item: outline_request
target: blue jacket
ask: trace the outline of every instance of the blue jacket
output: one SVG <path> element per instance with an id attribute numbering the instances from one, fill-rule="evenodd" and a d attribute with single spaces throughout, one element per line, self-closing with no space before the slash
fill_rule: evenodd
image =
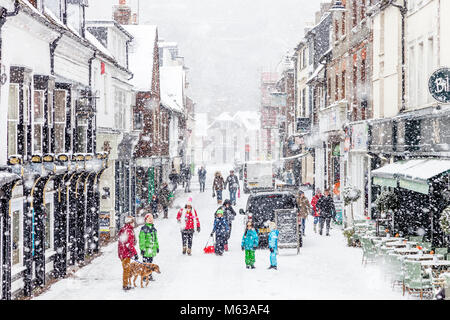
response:
<path id="1" fill-rule="evenodd" d="M 277 230 L 272 230 L 269 235 L 268 240 L 268 244 L 269 248 L 274 248 L 272 249 L 277 250 L 278 246 L 278 239 L 279 231 Z"/>
<path id="2" fill-rule="evenodd" d="M 257 233 L 254 229 L 247 230 L 246 228 L 246 234 L 244 231 L 244 235 L 242 241 L 241 246 L 243 246 L 245 250 L 254 250 L 254 248 L 258 246 L 259 240 Z"/>
<path id="3" fill-rule="evenodd" d="M 212 232 L 214 233 L 215 232 L 216 233 L 216 237 L 226 237 L 229 231 L 229 225 L 227 221 L 224 217 L 220 217 L 222 218 L 215 218 L 213 230 Z"/>

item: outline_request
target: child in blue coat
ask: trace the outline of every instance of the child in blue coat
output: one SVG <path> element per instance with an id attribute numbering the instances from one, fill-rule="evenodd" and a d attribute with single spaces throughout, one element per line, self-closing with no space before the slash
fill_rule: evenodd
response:
<path id="1" fill-rule="evenodd" d="M 227 221 L 223 216 L 224 213 L 222 209 L 220 209 L 216 211 L 216 217 L 214 222 L 214 226 L 211 234 L 211 238 L 215 232 L 216 237 L 215 254 L 218 255 L 223 255 L 224 250 L 224 246 L 226 242 L 229 231 L 229 226 Z"/>
<path id="2" fill-rule="evenodd" d="M 270 267 L 267 269 L 277 269 L 277 259 L 276 257 L 278 249 L 278 238 L 279 232 L 276 228 L 276 224 L 273 222 L 269 222 L 269 227 L 271 231 L 268 238 L 268 244 L 270 252 Z"/>
<path id="3" fill-rule="evenodd" d="M 245 250 L 245 259 L 246 267 L 247 269 L 252 268 L 250 269 L 255 269 L 254 262 L 255 264 L 255 250 L 258 246 L 259 240 L 257 233 L 253 227 L 252 223 L 251 222 L 247 222 L 247 227 L 244 233 L 241 245 L 242 250 L 246 249 Z"/>

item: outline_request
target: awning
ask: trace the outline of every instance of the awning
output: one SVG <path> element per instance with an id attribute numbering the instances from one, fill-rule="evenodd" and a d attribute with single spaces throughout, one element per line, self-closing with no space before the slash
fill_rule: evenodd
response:
<path id="1" fill-rule="evenodd" d="M 450 160 L 446 159 L 412 159 L 414 160 L 401 161 L 393 163 L 372 171 L 373 183 L 378 185 L 392 187 L 397 187 L 397 182 L 400 187 L 409 190 L 425 194 L 429 193 L 430 182 L 439 176 L 450 174 Z"/>
<path id="2" fill-rule="evenodd" d="M 303 153 L 293 156 L 284 158 L 280 158 L 280 160 L 291 160 L 303 157 L 304 157 L 309 153 Z"/>

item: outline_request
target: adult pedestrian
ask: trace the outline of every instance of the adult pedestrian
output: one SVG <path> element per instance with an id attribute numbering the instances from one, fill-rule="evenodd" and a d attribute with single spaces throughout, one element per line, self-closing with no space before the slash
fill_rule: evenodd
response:
<path id="1" fill-rule="evenodd" d="M 320 218 L 320 214 L 318 209 L 316 205 L 317 205 L 318 200 L 323 196 L 319 187 L 318 189 L 317 187 L 316 192 L 311 201 L 311 206 L 313 210 L 312 209 L 312 214 L 314 217 L 314 223 L 313 221 L 314 227 L 313 225 L 315 234 L 317 232 L 317 228 L 316 227 L 319 222 Z"/>
<path id="2" fill-rule="evenodd" d="M 224 217 L 227 222 L 229 227 L 229 231 L 225 242 L 224 249 L 226 251 L 228 251 L 228 239 L 229 241 L 231 235 L 232 223 L 236 215 L 236 213 L 231 204 L 231 201 L 227 199 L 227 200 L 224 201 L 223 206 L 222 208 L 224 213 Z"/>
<path id="3" fill-rule="evenodd" d="M 171 184 L 172 188 L 171 187 L 173 193 L 176 190 L 178 182 L 178 176 L 177 172 L 174 167 L 169 175 L 169 180 Z"/>
<path id="4" fill-rule="evenodd" d="M 213 190 L 213 197 L 217 196 L 217 202 L 218 204 L 222 204 L 222 193 L 224 189 L 224 180 L 220 172 L 218 170 L 215 174 L 215 175 L 212 188 Z"/>
<path id="5" fill-rule="evenodd" d="M 228 189 L 230 194 L 230 200 L 232 204 L 232 205 L 236 205 L 236 194 L 238 189 L 240 188 L 239 183 L 238 177 L 234 174 L 234 170 L 230 170 L 230 174 L 227 178 L 225 182 L 225 189 L 226 189 L 228 185 Z"/>
<path id="6" fill-rule="evenodd" d="M 229 232 L 229 226 L 227 221 L 224 217 L 224 210 L 220 209 L 216 211 L 216 217 L 214 221 L 214 224 L 213 229 L 211 233 L 211 238 L 214 234 L 216 235 L 215 248 L 215 254 L 218 255 L 222 256 L 224 251 L 224 246 L 228 236 Z"/>
<path id="7" fill-rule="evenodd" d="M 158 209 L 159 203 L 158 198 L 156 194 L 154 194 L 150 203 L 149 208 L 151 211 L 152 215 L 154 218 L 158 218 Z"/>
<path id="8" fill-rule="evenodd" d="M 252 268 L 250 269 L 255 269 L 255 251 L 258 245 L 259 241 L 258 235 L 251 222 L 247 222 L 246 228 L 242 239 L 241 248 L 244 252 L 245 249 L 245 261 L 246 267 L 247 269 Z"/>
<path id="9" fill-rule="evenodd" d="M 301 233 L 304 237 L 305 233 L 306 220 L 309 214 L 311 213 L 312 209 L 311 205 L 309 201 L 302 190 L 300 190 L 296 198 L 298 209 L 298 214 L 299 230 L 301 230 Z"/>
<path id="10" fill-rule="evenodd" d="M 278 241 L 279 231 L 278 231 L 275 223 L 273 222 L 269 222 L 269 227 L 270 231 L 268 239 L 268 245 L 270 252 L 270 265 L 268 269 L 273 269 L 277 270 L 277 259 L 276 257 L 278 253 Z"/>
<path id="11" fill-rule="evenodd" d="M 185 187 L 184 191 L 185 193 L 189 193 L 191 192 L 190 185 L 192 176 L 190 168 L 190 165 L 186 165 L 184 169 L 184 180 L 185 182 L 184 189 Z"/>
<path id="12" fill-rule="evenodd" d="M 185 254 L 191 255 L 192 249 L 193 235 L 195 231 L 195 223 L 197 227 L 197 232 L 200 232 L 200 224 L 198 216 L 196 210 L 192 206 L 192 198 L 189 198 L 185 208 L 181 208 L 178 212 L 177 216 L 177 220 L 180 225 L 180 227 L 182 238 L 182 247 L 183 245 L 182 253 Z"/>
<path id="13" fill-rule="evenodd" d="M 127 290 L 132 289 L 131 285 L 131 281 L 129 281 L 130 273 L 130 266 L 131 258 L 138 260 L 137 252 L 134 246 L 135 246 L 137 242 L 134 232 L 134 218 L 131 216 L 127 216 L 125 219 L 125 224 L 120 230 L 118 234 L 118 256 L 122 263 L 123 273 L 123 290 Z"/>
<path id="14" fill-rule="evenodd" d="M 153 259 L 159 252 L 159 244 L 157 235 L 157 231 L 154 225 L 153 214 L 149 213 L 144 216 L 145 225 L 141 227 L 139 237 L 139 246 L 144 263 L 153 263 Z M 154 281 L 152 276 L 150 273 L 149 280 Z"/>
<path id="15" fill-rule="evenodd" d="M 161 205 L 163 209 L 164 213 L 164 217 L 162 218 L 167 219 L 168 217 L 168 209 L 170 202 L 169 198 L 170 194 L 170 191 L 167 183 L 163 183 L 159 192 L 158 193 L 158 201 Z"/>
<path id="16" fill-rule="evenodd" d="M 205 190 L 206 175 L 207 173 L 206 169 L 202 166 L 201 167 L 198 171 L 198 175 L 200 187 L 200 192 L 204 192 Z"/>
<path id="17" fill-rule="evenodd" d="M 324 196 L 319 199 L 316 206 L 319 208 L 320 212 L 320 229 L 319 234 L 322 235 L 324 224 L 326 221 L 326 236 L 329 236 L 329 234 L 331 219 L 335 220 L 336 212 L 334 202 L 329 189 L 325 189 L 324 192 Z"/>

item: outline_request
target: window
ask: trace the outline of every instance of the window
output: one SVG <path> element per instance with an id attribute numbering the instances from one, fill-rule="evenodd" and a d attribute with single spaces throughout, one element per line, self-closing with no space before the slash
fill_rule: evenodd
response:
<path id="1" fill-rule="evenodd" d="M 409 52 L 409 73 L 410 71 L 409 80 L 409 105 L 413 107 L 416 103 L 416 97 L 417 91 L 415 87 L 415 81 L 416 77 L 415 72 L 415 50 L 413 46 L 411 46 Z"/>
<path id="2" fill-rule="evenodd" d="M 116 88 L 115 91 L 115 102 L 114 106 L 115 118 L 115 125 L 117 129 L 125 129 L 126 126 L 125 121 L 126 97 L 125 93 L 121 90 Z"/>
<path id="3" fill-rule="evenodd" d="M 19 86 L 15 84 L 11 84 L 9 88 L 8 116 L 8 131 L 7 135 L 8 139 L 7 143 L 8 145 L 8 156 L 15 155 L 18 153 L 17 130 L 18 123 L 19 117 Z"/>
<path id="4" fill-rule="evenodd" d="M 358 11 L 357 2 L 358 1 L 354 0 L 352 2 L 352 27 L 356 27 L 358 20 Z"/>
<path id="5" fill-rule="evenodd" d="M 428 76 L 432 74 L 434 67 L 434 40 L 432 37 L 428 39 L 427 60 L 427 74 Z M 429 103 L 433 102 L 433 99 L 431 95 L 429 93 L 428 96 L 427 102 Z"/>
<path id="6" fill-rule="evenodd" d="M 44 91 L 40 90 L 35 90 L 34 93 L 34 121 L 33 152 L 36 153 L 43 153 L 42 146 L 42 134 L 44 118 Z"/>
<path id="7" fill-rule="evenodd" d="M 21 223 L 22 225 L 21 219 L 21 215 L 19 210 L 17 210 L 12 213 L 12 239 L 11 237 L 12 243 L 12 265 L 16 265 L 20 263 L 21 261 L 21 246 L 20 242 L 21 238 Z"/>
<path id="8" fill-rule="evenodd" d="M 342 14 L 342 35 L 345 35 L 346 33 L 346 14 L 344 11 Z"/>
<path id="9" fill-rule="evenodd" d="M 347 71 L 343 70 L 341 76 L 341 99 L 345 99 L 346 91 L 346 72 Z"/>
<path id="10" fill-rule="evenodd" d="M 306 89 L 305 87 L 302 91 L 302 116 L 305 117 L 306 117 Z"/>
<path id="11" fill-rule="evenodd" d="M 77 134 L 77 148 L 76 152 L 81 153 L 85 153 L 87 149 L 87 123 L 86 119 L 80 119 L 76 130 Z"/>
<path id="12" fill-rule="evenodd" d="M 143 129 L 142 114 L 141 112 L 135 112 L 134 115 L 134 130 L 141 130 Z"/>
<path id="13" fill-rule="evenodd" d="M 44 10 L 46 11 L 50 11 L 54 16 L 60 20 L 62 20 L 62 5 L 61 0 L 44 0 Z"/>
<path id="14" fill-rule="evenodd" d="M 83 21 L 82 8 L 80 4 L 81 0 L 67 0 L 67 24 L 75 30 L 75 31 L 81 35 L 82 21 Z"/>
<path id="15" fill-rule="evenodd" d="M 361 2 L 360 15 L 361 13 L 361 20 L 365 19 L 366 15 L 366 0 L 360 0 Z"/>
<path id="16" fill-rule="evenodd" d="M 54 94 L 55 98 L 54 103 L 54 132 L 55 138 L 54 147 L 55 153 L 63 153 L 65 150 L 65 137 L 66 115 L 66 106 L 67 92 L 64 90 L 55 90 Z"/>
<path id="17" fill-rule="evenodd" d="M 52 203 L 47 203 L 45 206 L 44 224 L 45 226 L 45 250 L 48 250 L 53 248 L 53 229 L 52 224 L 53 226 L 52 215 Z"/>
<path id="18" fill-rule="evenodd" d="M 339 99 L 339 85 L 338 87 L 339 78 L 337 74 L 335 77 L 335 101 L 338 101 Z"/>

